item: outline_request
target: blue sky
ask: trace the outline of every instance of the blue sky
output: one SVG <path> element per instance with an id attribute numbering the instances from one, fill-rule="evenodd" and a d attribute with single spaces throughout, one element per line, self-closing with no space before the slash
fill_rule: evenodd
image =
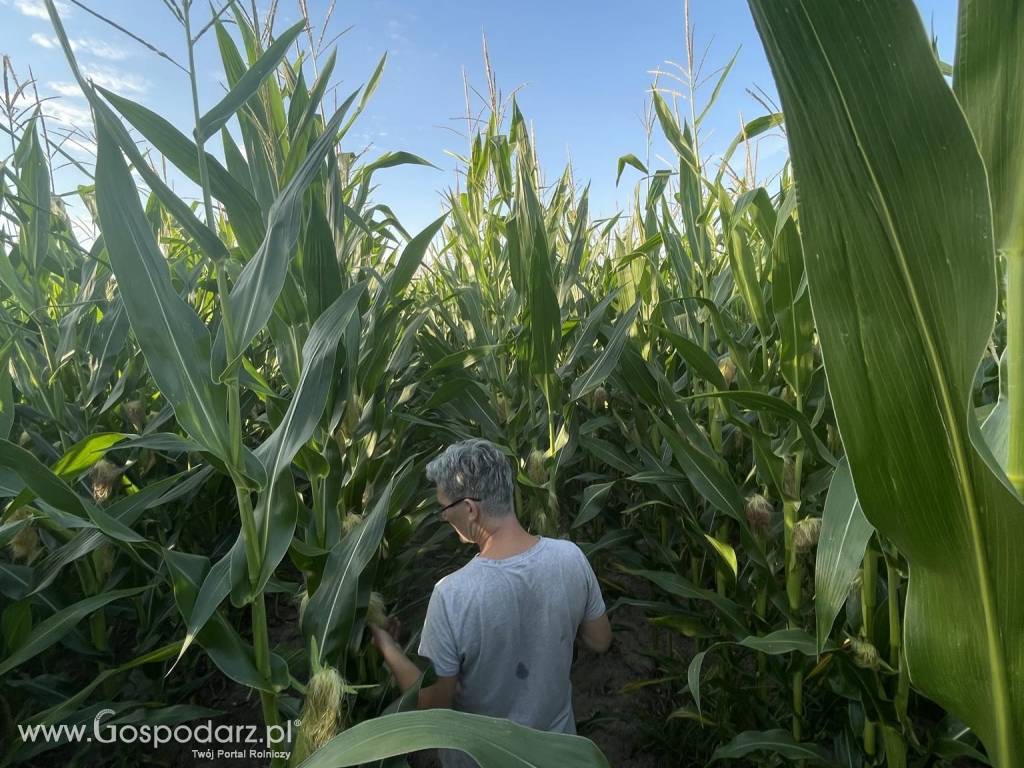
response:
<path id="1" fill-rule="evenodd" d="M 421 155 L 441 168 L 401 167 L 380 172 L 377 199 L 391 205 L 409 230 L 419 229 L 441 212 L 441 192 L 455 184 L 454 161 L 445 151 L 463 152 L 467 146 L 463 71 L 477 90 L 486 91 L 480 41 L 486 34 L 492 66 L 504 95 L 518 88 L 518 103 L 535 130 L 539 156 L 548 181 L 555 179 L 571 156 L 576 181 L 591 182 L 591 211 L 606 216 L 629 204 L 637 172 L 627 169 L 619 188 L 615 186 L 616 158 L 630 152 L 645 158 L 644 104 L 656 70 L 679 75 L 686 58 L 683 2 L 585 0 L 521 0 L 517 4 L 460 0 L 358 0 L 338 2 L 324 39 L 352 27 L 338 39 L 337 95 L 341 98 L 367 79 L 380 55 L 389 53 L 388 65 L 375 97 L 343 145 L 348 150 L 368 149 L 368 157 L 398 148 Z M 703 156 L 713 159 L 736 134 L 740 124 L 766 112 L 748 91 L 760 89 L 773 98 L 772 78 L 745 2 L 738 0 L 692 0 L 690 9 L 696 52 L 707 78 L 738 52 L 736 63 L 714 109 L 702 128 Z M 63 0 L 58 4 L 83 66 L 97 82 L 155 109 L 186 130 L 192 121 L 189 85 L 184 73 L 72 3 Z M 0 52 L 10 56 L 18 76 L 34 75 L 41 97 L 60 96 L 46 105 L 54 120 L 88 130 L 88 113 L 55 41 L 41 0 L 0 0 L 3 35 Z M 114 20 L 183 63 L 186 59 L 181 28 L 160 0 L 82 0 L 89 7 Z M 955 4 L 949 0 L 918 0 L 925 24 L 938 37 L 941 56 L 950 61 L 954 42 Z M 202 39 L 198 62 L 201 105 L 211 105 L 225 92 L 212 33 Z M 766 138 L 759 146 L 760 174 L 774 171 L 785 156 L 785 144 L 779 136 Z M 279 0 L 277 31 L 299 18 L 298 0 Z M 330 0 L 307 0 L 314 23 L 323 18 Z M 685 85 L 663 74 L 659 85 L 683 92 Z M 199 20 L 208 18 L 208 4 L 197 3 L 193 12 Z M 188 184 L 171 177 L 182 196 L 195 194 Z M 657 157 L 661 144 L 652 146 L 652 167 L 666 166 Z M 77 155 L 87 156 L 90 142 L 82 140 Z M 686 114 L 690 106 L 681 100 L 678 108 Z"/>

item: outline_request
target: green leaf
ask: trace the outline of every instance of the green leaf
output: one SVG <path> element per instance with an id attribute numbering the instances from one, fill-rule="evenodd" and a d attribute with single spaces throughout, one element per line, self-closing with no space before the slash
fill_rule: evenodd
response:
<path id="1" fill-rule="evenodd" d="M 234 355 L 228 360 L 223 323 L 219 326 L 213 348 L 214 372 L 218 379 L 238 360 L 259 331 L 265 327 L 284 286 L 298 239 L 304 193 L 321 169 L 324 158 L 334 145 L 338 126 L 353 97 L 351 97 L 336 112 L 327 125 L 323 133 L 311 147 L 304 161 L 275 201 L 270 213 L 265 237 L 256 254 L 247 263 L 230 291 L 227 310 L 232 336 Z"/>
<path id="2" fill-rule="evenodd" d="M 708 534 L 704 534 L 705 538 L 715 551 L 718 556 L 721 560 L 729 569 L 734 579 L 738 576 L 738 566 L 736 553 L 734 549 L 731 545 L 716 538 Z"/>
<path id="3" fill-rule="evenodd" d="M 999 395 L 996 403 L 985 419 L 981 426 L 982 433 L 990 450 L 1002 468 L 1006 471 L 1009 454 L 1009 432 L 1010 428 L 1009 409 L 1008 351 L 1004 350 L 1000 360 L 999 373 Z"/>
<path id="4" fill-rule="evenodd" d="M 13 427 L 15 412 L 11 378 L 6 358 L 0 360 L 0 438 L 8 439 Z M 0 260 L 5 260 L 5 256 L 0 254 Z"/>
<path id="5" fill-rule="evenodd" d="M 195 312 L 174 290 L 166 261 L 155 240 L 139 204 L 137 191 L 119 149 L 101 120 L 96 126 L 98 145 L 96 172 L 96 192 L 101 224 L 109 256 L 134 333 L 145 356 L 152 377 L 174 410 L 177 420 L 196 440 L 225 462 L 231 454 L 226 420 L 227 404 L 225 389 L 210 379 L 210 340 L 208 331 Z"/>
<path id="6" fill-rule="evenodd" d="M 814 368 L 814 359 L 812 346 L 814 329 L 809 292 L 802 290 L 804 274 L 803 255 L 795 222 L 791 218 L 786 221 L 775 244 L 772 272 L 772 303 L 781 338 L 781 367 L 783 376 L 796 395 L 803 396 L 808 392 Z"/>
<path id="7" fill-rule="evenodd" d="M 268 692 L 277 692 L 286 688 L 289 682 L 288 668 L 283 659 L 275 654 L 271 654 L 271 676 L 269 680 L 259 671 L 253 647 L 244 642 L 223 616 L 215 613 L 198 634 L 197 640 L 219 669 L 230 678 L 242 685 Z M 163 550 L 164 559 L 167 564 L 173 586 L 175 602 L 187 623 L 190 618 L 202 578 L 209 568 L 208 560 L 204 557 L 171 550 Z"/>
<path id="8" fill-rule="evenodd" d="M 863 560 L 866 547 L 873 530 L 860 507 L 847 459 L 843 458 L 833 474 L 822 515 L 822 525 L 817 549 L 814 575 L 815 585 L 814 596 L 818 652 L 824 647 L 836 617 L 847 599 L 851 585 Z"/>
<path id="9" fill-rule="evenodd" d="M 626 313 L 618 319 L 605 347 L 600 355 L 588 369 L 574 381 L 569 397 L 569 401 L 574 401 L 590 393 L 607 380 L 617 366 L 623 350 L 639 311 L 641 301 L 639 298 Z"/>
<path id="10" fill-rule="evenodd" d="M 92 86 L 103 95 L 129 123 L 175 166 L 196 184 L 201 182 L 196 145 L 163 117 L 149 109 L 98 86 Z M 231 175 L 213 155 L 206 153 L 205 158 L 212 195 L 223 203 L 234 232 L 243 251 L 248 255 L 257 251 L 264 235 L 263 215 L 258 203 L 247 189 Z"/>
<path id="11" fill-rule="evenodd" d="M 191 207 L 180 198 L 164 183 L 162 179 L 150 166 L 139 150 L 136 144 L 109 107 L 98 98 L 92 97 L 90 101 L 97 117 L 110 132 L 135 169 L 165 207 L 181 225 L 184 230 L 195 239 L 198 246 L 210 258 L 216 261 L 228 258 L 228 251 L 218 236 L 208 225 L 197 218 Z"/>
<path id="12" fill-rule="evenodd" d="M 719 389 L 726 390 L 728 387 L 718 366 L 704 348 L 692 341 L 679 334 L 663 328 L 661 333 L 670 341 L 680 355 L 686 362 L 691 371 L 691 375 L 698 375 Z"/>
<path id="13" fill-rule="evenodd" d="M 196 131 L 197 138 L 201 141 L 205 141 L 213 135 L 255 94 L 262 83 L 275 69 L 287 52 L 288 48 L 302 31 L 306 23 L 304 19 L 297 22 L 282 33 L 259 58 L 238 80 L 218 103 L 200 118 Z"/>
<path id="14" fill-rule="evenodd" d="M 584 489 L 582 503 L 578 514 L 571 524 L 570 528 L 576 528 L 585 524 L 597 516 L 604 508 L 604 504 L 615 481 L 593 484 Z"/>
<path id="15" fill-rule="evenodd" d="M 140 594 L 151 587 L 146 586 L 134 588 L 115 590 L 87 598 L 55 613 L 36 625 L 29 636 L 20 647 L 0 663 L 0 676 L 4 675 L 49 648 L 74 629 L 81 620 L 115 600 Z"/>
<path id="16" fill-rule="evenodd" d="M 791 734 L 780 729 L 765 731 L 747 731 L 739 734 L 728 743 L 717 748 L 712 755 L 709 762 L 715 762 L 722 759 L 735 759 L 744 757 L 754 752 L 764 751 L 791 759 L 800 760 L 809 760 L 813 763 L 832 765 L 833 761 L 826 751 L 817 745 L 795 742 Z"/>
<path id="17" fill-rule="evenodd" d="M 960 0 L 953 79 L 954 92 L 969 124 L 986 169 L 993 208 L 993 222 L 996 248 L 1002 250 L 1017 249 L 1016 259 L 1024 258 L 1019 251 L 1024 245 L 1024 16 L 1016 0 Z"/>
<path id="18" fill-rule="evenodd" d="M 624 169 L 627 164 L 637 169 L 642 173 L 646 174 L 649 172 L 645 166 L 634 154 L 630 153 L 619 157 L 617 165 L 616 184 L 617 187 Z"/>
<path id="19" fill-rule="evenodd" d="M 739 641 L 739 645 L 770 655 L 780 655 L 797 652 L 807 656 L 815 656 L 818 652 L 815 639 L 802 629 L 782 629 L 763 636 L 750 636 Z"/>
<path id="20" fill-rule="evenodd" d="M 268 481 L 261 493 L 254 511 L 258 540 L 258 549 L 261 554 L 259 579 L 255 585 L 248 585 L 247 574 L 235 574 L 231 582 L 235 590 L 235 602 L 244 602 L 262 590 L 285 555 L 292 540 L 297 513 L 294 485 L 288 468 L 302 446 L 310 440 L 322 416 L 335 372 L 335 360 L 339 339 L 358 307 L 358 302 L 367 285 L 363 281 L 350 288 L 331 305 L 315 322 L 303 347 L 302 354 L 303 365 L 298 384 L 279 425 L 254 452 L 265 468 Z M 238 558 L 239 567 L 244 565 L 244 558 Z M 238 585 L 244 585 L 247 589 L 239 590 Z"/>
<path id="21" fill-rule="evenodd" d="M 393 487 L 397 476 L 390 480 L 363 521 L 330 550 L 321 582 L 311 597 L 303 617 L 302 628 L 305 637 L 315 639 L 321 664 L 333 663 L 335 656 L 347 646 L 349 629 L 354 622 L 360 575 L 376 552 L 381 540 L 388 517 Z"/>
<path id="22" fill-rule="evenodd" d="M 904 623 L 904 644 L 911 683 L 974 729 L 996 765 L 1017 765 L 1022 759 L 1020 736 L 1024 728 L 1024 571 L 1018 566 L 1024 546 L 1024 506 L 987 449 L 970 405 L 974 375 L 993 328 L 998 293 L 986 172 L 962 112 L 938 68 L 926 33 L 912 1 L 875 0 L 838 4 L 753 0 L 752 9 L 782 96 L 799 199 L 809 285 L 836 417 L 865 517 L 906 556 L 910 571 Z"/>
<path id="23" fill-rule="evenodd" d="M 31 275 L 37 275 L 48 253 L 50 237 L 51 199 L 49 168 L 37 134 L 37 116 L 26 126 L 14 156 L 14 163 L 18 171 L 17 179 L 18 195 L 21 199 L 25 221 L 22 226 L 19 247 Z"/>
<path id="24" fill-rule="evenodd" d="M 606 768 L 609 764 L 600 751 L 590 740 L 579 736 L 538 731 L 506 720 L 442 709 L 397 713 L 368 720 L 356 725 L 335 737 L 302 763 L 299 768 L 342 768 L 422 749 L 443 748 L 463 751 L 488 768 L 533 768 L 544 765 L 556 765 L 562 768 Z"/>

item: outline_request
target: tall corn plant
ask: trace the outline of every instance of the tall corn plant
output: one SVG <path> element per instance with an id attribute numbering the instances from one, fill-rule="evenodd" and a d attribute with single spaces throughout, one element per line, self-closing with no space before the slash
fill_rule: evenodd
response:
<path id="1" fill-rule="evenodd" d="M 982 437 L 970 399 L 975 370 L 993 327 L 997 295 L 991 206 L 983 161 L 1019 162 L 1018 97 L 1011 87 L 1016 69 L 1020 9 L 1000 15 L 992 3 L 962 4 L 957 93 L 967 106 L 968 120 L 942 76 L 912 3 L 869 2 L 827 8 L 800 3 L 750 3 L 782 96 L 800 200 L 811 297 L 837 417 L 864 515 L 906 555 L 910 567 L 903 640 L 912 683 L 966 721 L 984 741 L 992 761 L 1002 767 L 1022 764 L 1020 734 L 1024 729 L 1024 659 L 1019 568 L 1021 500 Z M 1001 163 L 990 170 L 998 246 L 1015 259 L 1020 181 Z M 1010 122 L 993 123 L 996 94 L 1010 110 Z M 1013 335 L 1016 298 L 1008 298 L 1009 338 Z"/>
<path id="2" fill-rule="evenodd" d="M 344 662 L 358 602 L 369 585 L 360 577 L 378 550 L 388 518 L 412 495 L 411 475 L 396 464 L 402 434 L 384 422 L 389 404 L 387 393 L 409 345 L 398 345 L 407 304 L 401 298 L 441 221 L 385 256 L 391 226 L 401 229 L 385 206 L 366 205 L 373 170 L 420 159 L 400 152 L 353 169 L 353 156 L 333 151 L 354 117 L 342 123 L 357 94 L 353 94 L 328 120 L 317 113 L 331 66 L 308 91 L 299 68 L 285 68 L 283 86 L 274 76 L 302 25 L 295 25 L 262 51 L 259 36 L 240 13 L 236 18 L 246 43 L 247 67 L 224 30 L 214 21 L 231 88 L 210 111 L 200 114 L 193 49 L 207 27 L 193 36 L 189 3 L 176 7 L 189 51 L 196 122 L 191 141 L 157 115 L 114 94 L 93 89 L 80 75 L 54 4 L 49 13 L 73 71 L 93 107 L 98 136 L 97 205 L 103 237 L 98 246 L 109 257 L 132 328 L 153 379 L 189 440 L 168 434 L 161 443 L 198 450 L 234 484 L 241 529 L 231 551 L 212 566 L 205 557 L 158 546 L 188 633 L 171 651 L 180 659 L 195 640 L 228 675 L 248 659 L 252 668 L 238 679 L 259 692 L 267 726 L 279 722 L 277 695 L 291 684 L 286 663 L 270 649 L 264 601 L 268 584 L 288 551 L 307 577 L 308 604 L 302 626 L 310 644 L 312 671 Z M 138 198 L 125 155 L 202 254 L 197 270 L 213 272 L 216 302 L 197 291 L 206 319 L 180 294 Z M 3 456 L 31 489 L 54 507 L 91 520 L 107 536 L 145 550 L 155 547 L 120 520 L 85 502 L 29 455 L 8 445 Z M 106 99 L 203 189 L 205 221 L 201 221 L 148 167 Z M 234 605 L 251 609 L 253 646 L 248 647 L 224 621 L 218 609 L 229 593 Z M 438 744 L 477 752 L 492 740 L 483 723 L 460 734 L 438 734 Z M 138 594 L 141 588 L 109 592 L 53 618 L 63 626 L 117 598 Z M 505 755 L 513 737 L 527 761 L 550 740 L 537 734 L 496 735 Z M 561 743 L 569 759 L 601 764 L 603 760 L 589 741 L 569 738 Z M 246 445 L 261 429 L 245 422 L 255 401 L 262 401 L 271 430 L 253 450 Z M 263 361 L 289 385 L 290 399 L 277 395 L 248 357 Z M 358 492 L 360 506 L 376 495 L 372 511 L 355 526 L 344 526 L 347 505 Z M 293 463 L 307 475 L 314 507 L 306 511 L 296 495 Z M 224 141 L 227 169 L 205 151 L 203 143 L 219 132 Z M 224 127 L 237 114 L 248 149 L 243 158 Z M 399 735 L 422 719 L 414 715 L 369 729 Z M 379 758 L 404 750 L 394 735 L 370 750 Z M 378 474 L 389 464 L 398 476 L 374 491 Z M 339 345 L 347 367 L 341 385 L 334 384 Z M 220 197 L 228 218 L 215 219 L 212 195 Z M 380 73 L 379 66 L 355 111 L 361 111 Z M 29 649 L 5 661 L 4 672 L 28 657 Z M 386 213 L 383 222 L 370 219 L 375 210 Z M 38 240 L 32 233 L 24 240 L 31 250 Z M 72 467 L 80 466 L 83 458 L 73 452 Z"/>

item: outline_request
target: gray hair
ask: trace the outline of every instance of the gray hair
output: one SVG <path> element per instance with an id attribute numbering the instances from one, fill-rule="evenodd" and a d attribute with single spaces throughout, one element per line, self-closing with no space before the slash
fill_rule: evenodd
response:
<path id="1" fill-rule="evenodd" d="M 502 516 L 514 514 L 514 483 L 510 464 L 499 448 L 489 441 L 479 438 L 472 438 L 452 444 L 441 454 L 428 463 L 426 467 L 427 478 L 438 486 L 443 493 L 451 499 L 462 497 L 471 497 L 479 499 L 484 513 L 493 516 Z"/>

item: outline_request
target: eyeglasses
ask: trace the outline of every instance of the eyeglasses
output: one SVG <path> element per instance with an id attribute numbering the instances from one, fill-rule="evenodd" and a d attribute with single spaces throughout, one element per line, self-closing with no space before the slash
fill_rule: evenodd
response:
<path id="1" fill-rule="evenodd" d="M 437 512 L 438 517 L 445 511 L 465 501 L 475 501 L 479 503 L 480 499 L 475 497 L 462 497 L 441 508 Z"/>

